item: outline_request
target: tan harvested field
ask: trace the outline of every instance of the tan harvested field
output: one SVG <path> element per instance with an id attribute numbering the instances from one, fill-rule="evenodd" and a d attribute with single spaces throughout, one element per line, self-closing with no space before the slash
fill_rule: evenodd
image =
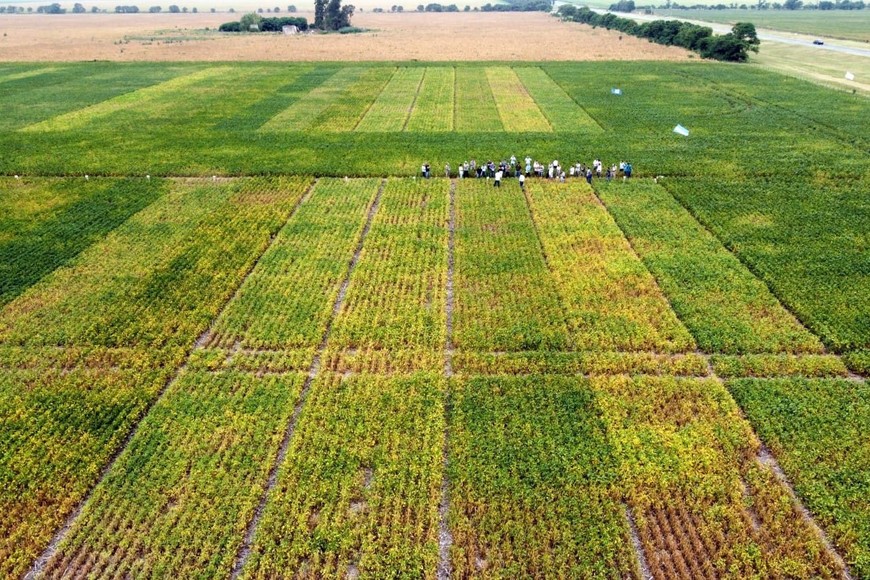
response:
<path id="1" fill-rule="evenodd" d="M 403 60 L 446 61 L 511 60 L 534 61 L 613 60 L 686 60 L 691 54 L 683 49 L 656 45 L 630 36 L 577 24 L 563 23 L 544 13 L 505 13 L 377 14 L 365 12 L 354 17 L 353 25 L 370 29 L 368 33 L 347 35 L 300 35 L 295 37 L 272 34 L 246 35 L 205 34 L 206 26 L 214 30 L 220 23 L 240 18 L 241 13 L 158 14 L 0 15 L 0 61 L 76 61 L 95 60 L 130 61 L 361 61 Z"/>

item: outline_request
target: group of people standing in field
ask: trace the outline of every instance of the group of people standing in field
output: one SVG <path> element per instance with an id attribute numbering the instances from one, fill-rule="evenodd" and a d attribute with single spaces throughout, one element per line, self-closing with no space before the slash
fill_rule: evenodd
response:
<path id="1" fill-rule="evenodd" d="M 554 179 L 563 182 L 568 178 L 584 178 L 590 185 L 594 178 L 603 178 L 609 181 L 616 178 L 621 174 L 624 180 L 632 176 L 632 165 L 625 161 L 606 167 L 598 157 L 589 166 L 579 162 L 568 166 L 567 171 L 556 159 L 546 165 L 542 164 L 528 156 L 524 159 L 525 163 L 524 167 L 515 156 L 511 156 L 509 161 L 502 161 L 497 164 L 491 160 L 480 164 L 474 159 L 459 164 L 456 174 L 458 178 L 492 178 L 494 187 L 500 187 L 503 177 L 517 177 L 520 187 L 524 189 L 525 179 L 532 176 L 541 178 Z M 422 177 L 427 178 L 432 177 L 430 163 L 424 163 L 421 168 Z M 448 179 L 454 175 L 448 162 L 444 168 L 444 174 Z"/>

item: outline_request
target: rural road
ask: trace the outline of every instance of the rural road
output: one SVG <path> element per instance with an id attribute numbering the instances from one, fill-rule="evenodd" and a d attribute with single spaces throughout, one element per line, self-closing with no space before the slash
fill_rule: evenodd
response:
<path id="1" fill-rule="evenodd" d="M 825 36 L 825 45 L 814 45 L 811 40 L 804 39 L 797 37 L 783 36 L 780 32 L 758 28 L 757 33 L 759 40 L 798 46 L 804 46 L 819 50 L 825 50 L 857 56 L 870 58 L 870 49 L 866 49 L 841 45 Z M 731 31 L 731 26 L 696 20 L 634 13 L 629 14 L 613 12 L 618 16 L 631 18 L 638 21 L 671 20 L 678 20 L 710 27 L 718 34 L 724 34 Z M 591 9 L 603 14 L 611 11 L 599 9 Z"/>

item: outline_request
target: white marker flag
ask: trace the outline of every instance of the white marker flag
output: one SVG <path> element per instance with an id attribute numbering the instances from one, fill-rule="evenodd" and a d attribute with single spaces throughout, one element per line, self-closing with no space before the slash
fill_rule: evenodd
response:
<path id="1" fill-rule="evenodd" d="M 845 75 L 845 78 L 850 81 L 854 81 L 855 77 L 853 73 L 847 71 Z"/>
<path id="2" fill-rule="evenodd" d="M 612 88 L 611 91 L 612 94 L 617 95 L 622 95 L 622 90 L 618 88 Z"/>
<path id="3" fill-rule="evenodd" d="M 689 130 L 681 125 L 679 123 L 673 130 L 673 132 L 677 133 L 684 136 L 689 136 Z"/>

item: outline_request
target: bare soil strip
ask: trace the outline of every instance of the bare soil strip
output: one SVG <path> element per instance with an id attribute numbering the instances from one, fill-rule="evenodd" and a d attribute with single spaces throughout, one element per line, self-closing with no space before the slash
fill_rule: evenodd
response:
<path id="1" fill-rule="evenodd" d="M 456 184 L 455 180 L 451 180 L 451 184 L 449 192 L 448 246 L 448 256 L 446 287 L 446 326 L 445 357 L 445 375 L 449 378 L 453 375 L 452 363 L 453 345 L 452 341 L 453 325 L 454 297 L 455 235 L 455 194 Z"/>
<path id="2" fill-rule="evenodd" d="M 775 457 L 763 443 L 758 454 L 757 459 L 761 464 L 769 468 L 773 473 L 782 486 L 786 489 L 794 505 L 802 515 L 804 520 L 816 534 L 825 548 L 833 558 L 842 568 L 844 576 L 847 580 L 853 579 L 848 566 L 845 561 L 833 546 L 823 529 L 819 526 L 811 512 L 804 506 L 794 490 L 790 482 L 778 463 Z"/>
<path id="3" fill-rule="evenodd" d="M 449 383 L 444 405 L 445 423 L 442 466 L 443 470 L 441 489 L 441 500 L 439 506 L 439 563 L 437 569 L 437 580 L 446 580 L 451 577 L 452 569 L 450 558 L 450 549 L 453 541 L 448 522 L 449 504 L 449 483 L 447 472 L 449 457 L 449 429 L 447 425 L 450 409 Z M 448 379 L 453 375 L 452 363 L 453 347 L 452 340 L 454 297 L 455 197 L 456 182 L 451 180 L 449 196 L 448 245 L 448 264 L 446 284 L 446 308 L 445 375 Z"/>
<path id="4" fill-rule="evenodd" d="M 277 483 L 278 471 L 285 458 L 302 410 L 311 386 L 320 369 L 322 356 L 326 349 L 334 322 L 343 305 L 352 276 L 361 254 L 364 243 L 380 204 L 382 194 L 386 185 L 386 178 L 381 183 L 374 200 L 368 211 L 365 225 L 359 237 L 358 242 L 337 296 L 333 305 L 332 313 L 326 325 L 321 341 L 313 358 L 299 398 L 285 430 L 284 436 L 275 459 L 270 469 L 269 476 L 262 492 L 260 500 L 248 525 L 244 540 L 237 553 L 231 576 L 233 580 L 238 579 L 250 556 L 254 537 L 270 494 Z"/>
<path id="5" fill-rule="evenodd" d="M 215 322 L 233 301 L 248 278 L 253 272 L 263 256 L 268 252 L 277 236 L 272 236 L 265 248 L 253 261 L 239 282 L 230 298 L 225 302 L 212 320 L 211 324 L 197 339 L 188 351 L 185 357 L 185 361 L 164 384 L 155 398 L 144 410 L 141 415 L 134 423 L 133 427 L 102 470 L 95 484 L 90 488 L 85 496 L 57 531 L 46 548 L 34 562 L 24 578 L 26 580 L 34 580 L 43 574 L 45 567 L 52 558 L 91 498 L 95 490 L 105 479 L 138 432 L 143 421 L 154 407 L 163 399 L 169 388 L 184 371 L 193 352 L 205 344 Z M 314 184 L 312 184 L 289 213 L 279 231 L 284 228 L 296 213 L 301 204 L 309 197 Z"/>
<path id="6" fill-rule="evenodd" d="M 648 565 L 642 544 L 639 535 L 636 523 L 631 508 L 626 504 L 624 504 L 625 515 L 629 525 L 629 529 L 632 543 L 637 559 L 638 566 L 642 577 L 645 580 L 653 578 L 653 575 Z"/>

